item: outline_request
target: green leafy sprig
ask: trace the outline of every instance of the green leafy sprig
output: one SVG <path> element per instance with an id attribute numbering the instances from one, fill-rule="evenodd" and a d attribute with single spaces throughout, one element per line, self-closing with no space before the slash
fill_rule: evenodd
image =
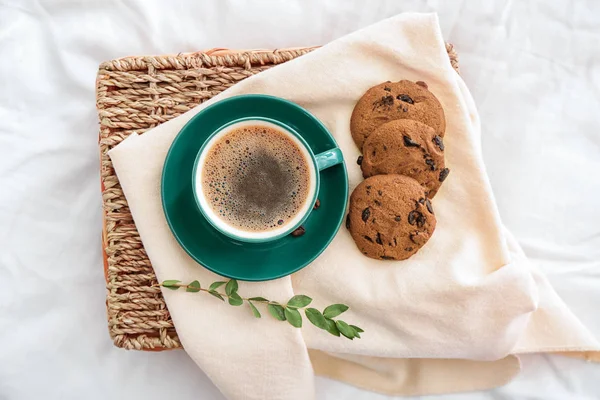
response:
<path id="1" fill-rule="evenodd" d="M 284 305 L 275 301 L 271 301 L 263 297 L 252 297 L 248 298 L 242 297 L 238 294 L 238 282 L 234 278 L 226 282 L 222 281 L 213 282 L 208 288 L 203 288 L 197 279 L 187 285 L 178 280 L 166 280 L 158 285 L 173 290 L 183 288 L 190 293 L 205 292 L 223 301 L 227 300 L 231 306 L 241 306 L 246 302 L 255 318 L 262 318 L 261 313 L 256 305 L 260 304 L 264 305 L 271 316 L 280 321 L 287 321 L 291 325 L 297 328 L 302 327 L 303 320 L 300 310 L 304 310 L 305 317 L 315 326 L 328 332 L 333 335 L 338 337 L 342 336 L 352 340 L 356 338 L 361 338 L 362 329 L 355 325 L 350 325 L 342 320 L 334 319 L 349 309 L 348 305 L 340 304 L 333 304 L 325 308 L 322 312 L 314 308 L 307 308 L 313 300 L 309 296 L 303 295 L 295 295 Z M 225 292 L 218 292 L 218 289 L 225 284 Z"/>

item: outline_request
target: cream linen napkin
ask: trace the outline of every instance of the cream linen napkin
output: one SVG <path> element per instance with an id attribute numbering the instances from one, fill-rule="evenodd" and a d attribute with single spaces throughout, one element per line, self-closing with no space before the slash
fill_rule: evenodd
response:
<path id="1" fill-rule="evenodd" d="M 482 161 L 478 115 L 468 89 L 450 66 L 435 14 L 404 14 L 381 22 L 337 40 L 309 54 L 245 80 L 206 103 L 140 136 L 133 134 L 109 152 L 143 243 L 159 279 L 211 282 L 219 277 L 197 265 L 178 245 L 165 222 L 159 193 L 161 170 L 169 146 L 181 127 L 196 113 L 216 101 L 243 93 L 265 93 L 286 98 L 308 109 L 324 123 L 334 135 L 347 161 L 351 191 L 363 178 L 355 161 L 359 153 L 349 133 L 350 114 L 357 100 L 369 87 L 387 80 L 424 80 L 441 102 L 446 112 L 446 162 L 452 172 L 433 201 L 438 226 L 430 242 L 409 260 L 398 262 L 380 262 L 362 256 L 346 230 L 342 228 L 326 251 L 308 267 L 290 277 L 263 283 L 240 283 L 240 294 L 285 301 L 295 293 L 310 295 L 316 308 L 343 301 L 351 307 L 344 317 L 365 329 L 362 340 L 351 341 L 334 337 L 307 323 L 301 330 L 269 318 L 255 319 L 249 313 L 202 295 L 166 290 L 164 295 L 181 340 L 187 352 L 230 399 L 313 399 L 313 366 L 315 372 L 365 388 L 388 393 L 408 395 L 482 389 L 503 384 L 519 371 L 518 357 L 510 354 L 546 351 L 587 351 L 600 349 L 600 345 L 557 296 L 543 275 L 530 264 L 513 238 L 502 226 Z"/>

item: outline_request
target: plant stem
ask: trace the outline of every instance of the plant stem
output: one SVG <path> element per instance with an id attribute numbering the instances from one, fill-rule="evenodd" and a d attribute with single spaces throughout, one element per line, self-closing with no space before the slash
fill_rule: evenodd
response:
<path id="1" fill-rule="evenodd" d="M 173 287 L 184 288 L 188 289 L 187 288 L 191 287 L 196 291 L 201 291 L 209 293 L 211 292 L 216 293 L 224 297 L 229 298 L 231 297 L 225 293 L 220 292 L 215 290 L 211 290 L 203 288 L 193 287 L 189 285 L 181 284 L 175 284 L 177 285 L 173 285 Z M 252 300 L 240 296 L 242 300 L 246 301 L 250 301 L 258 303 L 268 304 L 281 305 L 280 303 L 274 301 Z M 160 283 L 156 285 L 152 285 L 155 287 L 164 287 Z"/>
<path id="2" fill-rule="evenodd" d="M 175 290 L 182 288 L 191 293 L 204 292 L 211 294 L 223 301 L 227 298 L 231 306 L 241 306 L 244 301 L 248 303 L 254 316 L 260 318 L 261 314 L 253 303 L 266 304 L 270 314 L 279 321 L 287 321 L 296 328 L 302 327 L 302 318 L 298 310 L 304 309 L 308 320 L 317 327 L 326 331 L 335 336 L 343 336 L 351 340 L 355 338 L 361 338 L 360 333 L 365 332 L 361 328 L 333 318 L 346 311 L 349 307 L 343 304 L 333 304 L 325 308 L 322 314 L 319 310 L 306 308 L 312 302 L 311 298 L 305 295 L 295 295 L 284 305 L 278 302 L 265 299 L 261 297 L 242 298 L 238 293 L 238 284 L 236 280 L 232 279 L 227 282 L 218 281 L 203 289 L 197 280 L 187 284 L 182 284 L 180 280 L 167 280 L 151 286 L 156 287 L 163 287 Z M 225 284 L 225 293 L 215 290 Z M 331 317 L 325 317 L 327 313 Z"/>

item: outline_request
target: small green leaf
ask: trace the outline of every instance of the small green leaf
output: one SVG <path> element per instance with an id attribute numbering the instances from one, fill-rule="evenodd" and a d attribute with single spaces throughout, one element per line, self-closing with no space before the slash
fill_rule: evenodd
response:
<path id="1" fill-rule="evenodd" d="M 302 318 L 298 310 L 294 308 L 286 307 L 284 313 L 285 311 L 285 316 L 289 323 L 293 326 L 297 328 L 303 327 L 302 326 Z"/>
<path id="2" fill-rule="evenodd" d="M 326 318 L 334 318 L 346 311 L 349 307 L 343 304 L 334 304 L 325 308 L 323 314 Z"/>
<path id="3" fill-rule="evenodd" d="M 280 321 L 285 321 L 286 319 L 285 315 L 284 314 L 284 310 L 282 306 L 277 304 L 268 304 L 267 308 L 270 314 L 274 317 Z"/>
<path id="4" fill-rule="evenodd" d="M 296 295 L 289 300 L 287 304 L 288 307 L 300 308 L 305 307 L 310 304 L 313 300 L 309 297 L 304 295 Z"/>
<path id="5" fill-rule="evenodd" d="M 261 318 L 261 315 L 259 311 L 254 305 L 254 304 L 249 301 L 248 302 L 248 303 L 252 311 L 253 315 L 257 318 Z"/>
<path id="6" fill-rule="evenodd" d="M 230 296 L 234 293 L 238 291 L 238 284 L 237 280 L 233 279 L 232 279 L 227 282 L 225 289 L 227 295 Z"/>
<path id="7" fill-rule="evenodd" d="M 230 296 L 229 294 L 229 304 L 233 306 L 240 306 L 243 304 L 243 300 L 236 292 L 232 292 Z"/>
<path id="8" fill-rule="evenodd" d="M 339 320 L 335 322 L 338 329 L 341 333 L 343 335 L 349 339 L 353 339 L 355 337 L 354 332 L 354 331 L 346 322 Z"/>
<path id="9" fill-rule="evenodd" d="M 180 287 L 179 284 L 182 281 L 178 280 L 166 280 L 162 282 L 161 286 L 168 288 L 172 290 L 176 290 Z"/>
<path id="10" fill-rule="evenodd" d="M 224 298 L 217 292 L 213 290 L 209 290 L 209 294 L 210 294 L 219 299 L 223 301 L 224 301 Z"/>
<path id="11" fill-rule="evenodd" d="M 226 283 L 226 282 L 221 281 L 217 281 L 217 282 L 212 283 L 208 289 L 214 291 L 215 290 Z"/>
<path id="12" fill-rule="evenodd" d="M 353 325 L 349 325 L 350 329 L 352 329 L 355 338 L 361 338 L 360 333 L 361 332 L 365 332 L 360 328 L 358 327 Z"/>
<path id="13" fill-rule="evenodd" d="M 314 308 L 308 308 L 304 311 L 308 319 L 311 323 L 319 328 L 326 330 L 328 325 L 326 320 L 324 316 L 322 315 L 320 311 Z"/>
<path id="14" fill-rule="evenodd" d="M 335 321 L 326 318 L 327 327 L 326 330 L 331 334 L 338 337 L 340 336 L 340 333 L 336 325 Z"/>
<path id="15" fill-rule="evenodd" d="M 268 300 L 263 297 L 253 297 L 249 299 L 249 300 L 261 302 L 269 302 L 269 300 Z"/>
<path id="16" fill-rule="evenodd" d="M 191 282 L 186 289 L 186 292 L 199 292 L 201 288 L 199 281 L 195 280 L 196 281 Z"/>

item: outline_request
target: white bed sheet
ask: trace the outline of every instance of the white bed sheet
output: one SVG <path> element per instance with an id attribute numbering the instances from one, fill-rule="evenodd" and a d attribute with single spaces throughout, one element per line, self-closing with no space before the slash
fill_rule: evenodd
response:
<path id="1" fill-rule="evenodd" d="M 590 330 L 600 338 L 600 227 L 600 3 L 592 1 L 543 0 L 443 1 L 254 1 L 38 1 L 0 0 L 0 399 L 66 399 L 223 399 L 218 391 L 183 351 L 156 353 L 129 352 L 113 347 L 107 334 L 100 246 L 101 213 L 97 145 L 97 119 L 94 101 L 94 79 L 99 62 L 121 56 L 185 52 L 214 47 L 247 48 L 275 48 L 321 44 L 376 21 L 404 11 L 438 11 L 445 38 L 455 44 L 460 55 L 462 74 L 472 92 L 481 113 L 484 156 L 503 220 L 514 233 L 528 255 L 543 268 L 560 295 Z M 505 387 L 485 392 L 430 397 L 426 399 L 600 399 L 600 365 L 557 356 L 533 355 L 523 358 L 523 374 Z M 390 398 L 319 377 L 317 399 L 385 400 Z"/>

